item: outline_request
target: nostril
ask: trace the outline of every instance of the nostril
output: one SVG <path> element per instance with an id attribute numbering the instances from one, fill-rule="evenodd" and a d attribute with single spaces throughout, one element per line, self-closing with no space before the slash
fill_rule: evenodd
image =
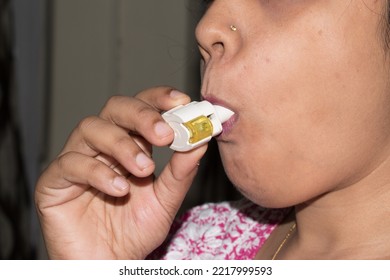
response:
<path id="1" fill-rule="evenodd" d="M 222 42 L 217 42 L 212 45 L 213 52 L 215 52 L 217 54 L 223 54 L 225 49 L 224 43 Z"/>
<path id="2" fill-rule="evenodd" d="M 217 42 L 212 44 L 211 44 L 209 48 L 207 49 L 206 49 L 199 45 L 199 48 L 200 52 L 205 64 L 207 64 L 213 56 L 214 57 L 221 57 L 224 55 L 225 51 L 225 44 L 222 42 Z"/>

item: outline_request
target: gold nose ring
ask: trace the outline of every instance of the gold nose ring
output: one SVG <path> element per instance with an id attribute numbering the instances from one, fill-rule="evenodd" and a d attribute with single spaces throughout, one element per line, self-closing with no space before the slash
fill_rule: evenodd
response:
<path id="1" fill-rule="evenodd" d="M 230 25 L 230 27 L 231 31 L 235 31 L 233 32 L 237 31 L 237 27 L 234 25 Z"/>

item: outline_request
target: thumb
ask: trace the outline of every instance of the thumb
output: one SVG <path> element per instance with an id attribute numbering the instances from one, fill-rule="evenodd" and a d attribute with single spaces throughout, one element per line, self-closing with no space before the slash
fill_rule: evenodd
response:
<path id="1" fill-rule="evenodd" d="M 199 162 L 207 150 L 207 145 L 204 145 L 196 149 L 188 152 L 175 152 L 169 162 L 155 182 L 155 193 L 162 206 L 172 217 L 176 214 L 182 203 L 189 189 L 198 170 Z"/>

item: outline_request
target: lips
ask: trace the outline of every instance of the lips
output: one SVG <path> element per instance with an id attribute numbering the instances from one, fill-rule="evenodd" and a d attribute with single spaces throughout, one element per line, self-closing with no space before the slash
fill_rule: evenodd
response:
<path id="1" fill-rule="evenodd" d="M 210 95 L 205 95 L 201 97 L 203 98 L 201 99 L 206 100 L 214 105 L 219 105 L 233 111 L 235 114 L 222 124 L 222 132 L 218 137 L 217 135 L 217 140 L 222 140 L 226 138 L 228 134 L 232 131 L 235 124 L 238 119 L 238 114 L 236 110 L 234 110 L 230 104 L 215 97 Z"/>
<path id="2" fill-rule="evenodd" d="M 230 133 L 233 128 L 235 123 L 236 123 L 237 118 L 237 114 L 234 114 L 232 117 L 222 124 L 222 132 L 220 136 L 226 135 Z"/>

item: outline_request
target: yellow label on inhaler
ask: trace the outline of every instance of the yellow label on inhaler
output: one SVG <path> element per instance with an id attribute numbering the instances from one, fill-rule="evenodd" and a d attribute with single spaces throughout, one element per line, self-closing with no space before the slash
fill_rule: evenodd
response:
<path id="1" fill-rule="evenodd" d="M 213 130 L 213 126 L 209 118 L 208 118 L 204 116 L 201 116 L 182 124 L 189 130 L 191 137 L 190 135 L 189 143 L 192 144 L 196 143 L 202 140 L 211 136 L 212 136 Z"/>

